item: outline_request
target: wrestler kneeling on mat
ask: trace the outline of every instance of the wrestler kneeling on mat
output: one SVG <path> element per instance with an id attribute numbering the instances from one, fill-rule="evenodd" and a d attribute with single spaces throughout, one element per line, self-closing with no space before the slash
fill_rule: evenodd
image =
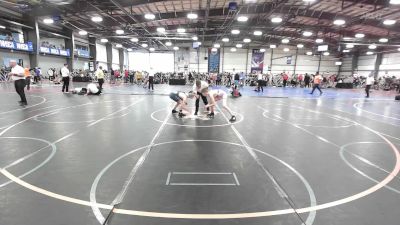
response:
<path id="1" fill-rule="evenodd" d="M 202 94 L 209 97 L 210 101 L 211 102 L 204 107 L 209 108 L 211 109 L 211 113 L 207 116 L 213 118 L 214 116 L 214 112 L 216 104 L 216 102 L 222 100 L 222 105 L 224 110 L 225 109 L 231 116 L 230 122 L 232 122 L 236 121 L 236 117 L 227 105 L 227 99 L 228 95 L 225 91 L 221 90 L 208 90 L 208 88 L 207 88 L 203 90 Z"/>
<path id="2" fill-rule="evenodd" d="M 187 107 L 187 100 L 188 98 L 192 98 L 195 96 L 194 92 L 190 91 L 189 93 L 181 92 L 178 91 L 177 93 L 172 92 L 169 96 L 172 100 L 176 102 L 176 104 L 172 111 L 173 114 L 178 113 L 177 109 L 179 108 L 179 117 L 182 117 L 186 115 L 190 114 L 190 110 Z M 185 111 L 185 113 L 182 112 Z"/>

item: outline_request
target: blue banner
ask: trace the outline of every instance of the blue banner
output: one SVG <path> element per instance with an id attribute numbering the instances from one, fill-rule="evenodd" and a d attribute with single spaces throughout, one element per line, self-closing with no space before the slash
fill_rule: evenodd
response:
<path id="1" fill-rule="evenodd" d="M 32 42 L 22 43 L 14 42 L 12 41 L 0 40 L 0 48 L 3 48 L 15 50 L 27 51 L 32 52 L 33 50 L 33 46 Z"/>
<path id="2" fill-rule="evenodd" d="M 42 53 L 56 55 L 64 56 L 69 57 L 70 55 L 70 50 L 68 49 L 63 50 L 61 49 L 57 49 L 45 47 L 40 47 L 40 52 Z"/>
<path id="3" fill-rule="evenodd" d="M 212 51 L 210 47 L 208 50 L 208 72 L 211 73 L 219 73 L 220 61 L 220 51 L 218 48 L 217 51 Z"/>
<path id="4" fill-rule="evenodd" d="M 86 50 L 78 49 L 77 50 L 77 54 L 78 56 L 83 57 L 90 58 L 90 52 Z"/>
<path id="5" fill-rule="evenodd" d="M 264 65 L 264 52 L 261 52 L 260 49 L 253 49 L 252 52 L 251 70 L 251 73 L 255 73 L 258 72 L 263 73 Z"/>

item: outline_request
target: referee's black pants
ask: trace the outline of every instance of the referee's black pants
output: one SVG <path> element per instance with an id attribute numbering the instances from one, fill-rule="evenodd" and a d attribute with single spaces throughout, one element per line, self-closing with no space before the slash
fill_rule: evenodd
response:
<path id="1" fill-rule="evenodd" d="M 20 96 L 22 104 L 23 103 L 27 103 L 26 97 L 24 91 L 25 85 L 26 87 L 26 83 L 25 79 L 21 79 L 19 80 L 15 80 L 15 82 L 14 83 L 17 94 Z"/>

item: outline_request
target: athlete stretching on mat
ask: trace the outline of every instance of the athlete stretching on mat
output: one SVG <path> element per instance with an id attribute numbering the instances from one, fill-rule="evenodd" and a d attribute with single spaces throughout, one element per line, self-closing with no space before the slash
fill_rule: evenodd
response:
<path id="1" fill-rule="evenodd" d="M 179 92 L 179 91 L 176 93 L 172 92 L 169 96 L 172 100 L 176 102 L 176 104 L 172 111 L 173 114 L 178 113 L 177 109 L 179 108 L 179 117 L 182 117 L 186 115 L 183 112 L 184 109 L 185 111 L 185 113 L 190 114 L 190 110 L 187 107 L 187 100 L 188 98 L 192 98 L 196 95 L 191 91 L 187 94 L 184 92 Z"/>
<path id="2" fill-rule="evenodd" d="M 208 96 L 210 99 L 210 103 L 206 105 L 206 107 L 211 109 L 211 113 L 207 115 L 209 116 L 207 117 L 213 118 L 214 116 L 214 111 L 216 104 L 217 101 L 222 100 L 222 105 L 225 110 L 229 113 L 231 117 L 230 122 L 232 122 L 236 121 L 236 117 L 231 110 L 227 105 L 227 99 L 228 95 L 225 91 L 221 90 L 208 90 L 208 88 L 203 90 L 203 95 Z"/>
<path id="3" fill-rule="evenodd" d="M 206 105 L 208 104 L 207 97 L 202 94 L 203 92 L 203 90 L 207 89 L 209 85 L 208 84 L 208 83 L 204 81 L 196 80 L 196 81 L 193 87 L 193 92 L 196 93 L 196 105 L 195 114 L 193 115 L 197 115 L 198 113 L 200 100 L 200 96 L 202 99 L 204 104 Z M 207 107 L 207 111 L 209 110 Z"/>

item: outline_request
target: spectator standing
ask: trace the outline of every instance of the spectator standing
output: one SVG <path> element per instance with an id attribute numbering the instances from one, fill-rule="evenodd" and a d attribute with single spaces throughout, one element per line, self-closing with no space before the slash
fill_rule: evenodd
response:
<path id="1" fill-rule="evenodd" d="M 283 79 L 283 87 L 286 87 L 288 79 L 289 79 L 288 75 L 285 73 L 284 72 L 282 77 Z"/>
<path id="2" fill-rule="evenodd" d="M 320 91 L 320 95 L 324 94 L 323 93 L 321 89 L 320 90 L 320 85 L 323 79 L 323 77 L 318 73 L 320 72 L 317 72 L 314 78 L 314 83 L 313 88 L 310 94 L 314 94 L 312 93 L 316 90 L 314 89 L 318 89 Z"/>
<path id="3" fill-rule="evenodd" d="M 63 94 L 65 89 L 66 93 L 70 93 L 69 92 L 70 72 L 68 68 L 68 64 L 64 64 L 64 66 L 61 70 L 61 73 L 63 84 L 62 90 Z"/>
<path id="4" fill-rule="evenodd" d="M 153 92 L 154 90 L 154 74 L 155 76 L 153 68 L 150 68 L 148 75 L 148 82 L 149 82 L 148 87 L 149 91 L 151 88 Z"/>
<path id="5" fill-rule="evenodd" d="M 10 63 L 11 71 L 9 74 L 9 75 L 14 82 L 15 88 L 18 95 L 20 96 L 21 100 L 19 102 L 21 106 L 26 106 L 27 104 L 26 95 L 25 97 L 24 89 L 26 84 L 25 81 L 25 73 L 24 68 L 20 66 L 17 64 L 16 60 L 10 60 Z"/>
<path id="6" fill-rule="evenodd" d="M 24 68 L 24 74 L 26 81 L 27 89 L 29 92 L 30 88 L 31 78 L 30 69 L 28 68 Z"/>
<path id="7" fill-rule="evenodd" d="M 375 80 L 373 74 L 374 73 L 370 73 L 368 77 L 366 79 L 366 85 L 365 90 L 366 94 L 366 98 L 369 98 L 370 94 L 370 89 L 373 84 L 374 84 Z"/>
<path id="8" fill-rule="evenodd" d="M 101 92 L 103 88 L 102 87 L 104 83 L 104 77 L 105 77 L 104 73 L 102 69 L 102 66 L 99 66 L 95 73 L 95 75 L 98 81 L 99 85 L 99 88 Z"/>
<path id="9" fill-rule="evenodd" d="M 305 87 L 309 88 L 310 86 L 310 82 L 311 78 L 308 73 L 306 73 L 304 79 Z"/>

